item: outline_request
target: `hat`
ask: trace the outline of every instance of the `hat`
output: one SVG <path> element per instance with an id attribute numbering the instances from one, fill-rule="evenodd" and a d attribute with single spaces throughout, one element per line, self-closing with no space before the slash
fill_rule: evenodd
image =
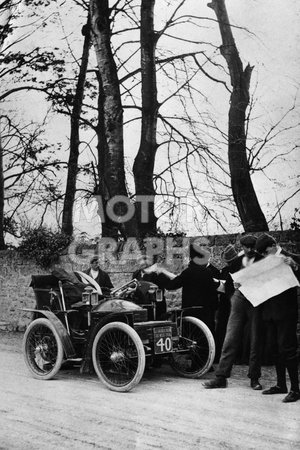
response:
<path id="1" fill-rule="evenodd" d="M 90 265 L 91 264 L 94 262 L 99 260 L 99 257 L 97 256 L 93 256 L 90 261 Z"/>
<path id="2" fill-rule="evenodd" d="M 264 233 L 258 237 L 256 242 L 255 249 L 257 252 L 262 254 L 265 253 L 265 252 L 267 248 L 277 244 L 276 240 L 270 235 L 266 233 Z"/>
<path id="3" fill-rule="evenodd" d="M 254 248 L 257 240 L 257 237 L 253 235 L 245 235 L 240 238 L 240 244 L 246 247 L 253 248 Z"/>
<path id="4" fill-rule="evenodd" d="M 229 244 L 223 251 L 221 256 L 224 261 L 228 263 L 229 262 L 230 262 L 238 257 L 238 253 L 237 252 L 232 244 Z"/>

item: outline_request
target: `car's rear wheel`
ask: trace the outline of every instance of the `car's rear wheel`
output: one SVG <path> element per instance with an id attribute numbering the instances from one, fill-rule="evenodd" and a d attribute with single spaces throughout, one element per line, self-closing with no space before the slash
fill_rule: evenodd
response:
<path id="1" fill-rule="evenodd" d="M 23 342 L 23 353 L 25 362 L 31 373 L 36 378 L 46 380 L 53 378 L 59 370 L 63 361 L 64 353 L 61 340 L 53 324 L 47 318 L 37 318 L 29 325 L 24 335 Z"/>
<path id="2" fill-rule="evenodd" d="M 207 326 L 199 319 L 192 317 L 183 317 L 181 327 L 178 350 L 170 355 L 170 363 L 172 367 L 179 375 L 190 378 L 197 378 L 206 373 L 210 368 L 213 363 L 215 355 L 215 344 L 212 334 Z"/>
<path id="3" fill-rule="evenodd" d="M 93 343 L 92 354 L 93 364 L 96 372 L 100 380 L 110 389 L 115 391 L 124 392 L 129 391 L 139 383 L 143 375 L 145 367 L 145 354 L 142 342 L 136 331 L 127 324 L 120 322 L 112 322 L 100 329 L 95 338 Z"/>

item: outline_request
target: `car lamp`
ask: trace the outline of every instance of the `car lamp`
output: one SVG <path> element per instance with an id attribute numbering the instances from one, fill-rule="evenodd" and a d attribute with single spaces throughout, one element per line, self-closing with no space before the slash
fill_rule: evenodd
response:
<path id="1" fill-rule="evenodd" d="M 98 294 L 96 290 L 93 290 L 90 294 L 90 304 L 93 306 L 98 305 Z"/>
<path id="2" fill-rule="evenodd" d="M 156 294 L 156 301 L 158 302 L 162 302 L 163 300 L 163 293 L 161 289 L 157 289 Z"/>
<path id="3" fill-rule="evenodd" d="M 92 287 L 88 286 L 89 287 L 86 287 L 82 293 L 82 302 L 86 304 L 91 304 L 91 295 L 94 290 Z"/>

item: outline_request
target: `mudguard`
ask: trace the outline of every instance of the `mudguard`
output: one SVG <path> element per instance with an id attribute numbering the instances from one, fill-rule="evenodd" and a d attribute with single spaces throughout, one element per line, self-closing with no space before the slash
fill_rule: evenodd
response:
<path id="1" fill-rule="evenodd" d="M 54 313 L 48 310 L 40 310 L 29 308 L 24 308 L 21 310 L 40 314 L 44 316 L 52 323 L 61 339 L 62 344 L 64 349 L 65 355 L 67 359 L 76 357 L 76 355 L 72 342 L 68 333 L 65 327 L 62 323 L 56 316 Z"/>

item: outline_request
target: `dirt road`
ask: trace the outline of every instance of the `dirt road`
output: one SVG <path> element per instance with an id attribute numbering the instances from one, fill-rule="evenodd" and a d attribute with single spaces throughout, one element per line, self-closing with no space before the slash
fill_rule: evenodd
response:
<path id="1" fill-rule="evenodd" d="M 286 404 L 281 403 L 282 396 L 262 396 L 260 392 L 252 391 L 246 378 L 246 367 L 236 366 L 228 389 L 206 390 L 201 386 L 204 379 L 210 378 L 212 373 L 199 380 L 190 380 L 177 377 L 168 366 L 146 372 L 140 384 L 131 392 L 122 394 L 110 391 L 92 376 L 80 375 L 78 369 L 61 370 L 56 379 L 48 381 L 33 380 L 25 366 L 21 352 L 22 335 L 0 332 L 0 449 L 10 450 L 17 449 L 42 449 L 47 450 L 80 449 L 147 450 L 160 449 L 167 450 L 210 449 L 300 449 L 300 403 Z M 274 370 L 264 368 L 264 385 L 270 385 L 274 380 Z"/>

